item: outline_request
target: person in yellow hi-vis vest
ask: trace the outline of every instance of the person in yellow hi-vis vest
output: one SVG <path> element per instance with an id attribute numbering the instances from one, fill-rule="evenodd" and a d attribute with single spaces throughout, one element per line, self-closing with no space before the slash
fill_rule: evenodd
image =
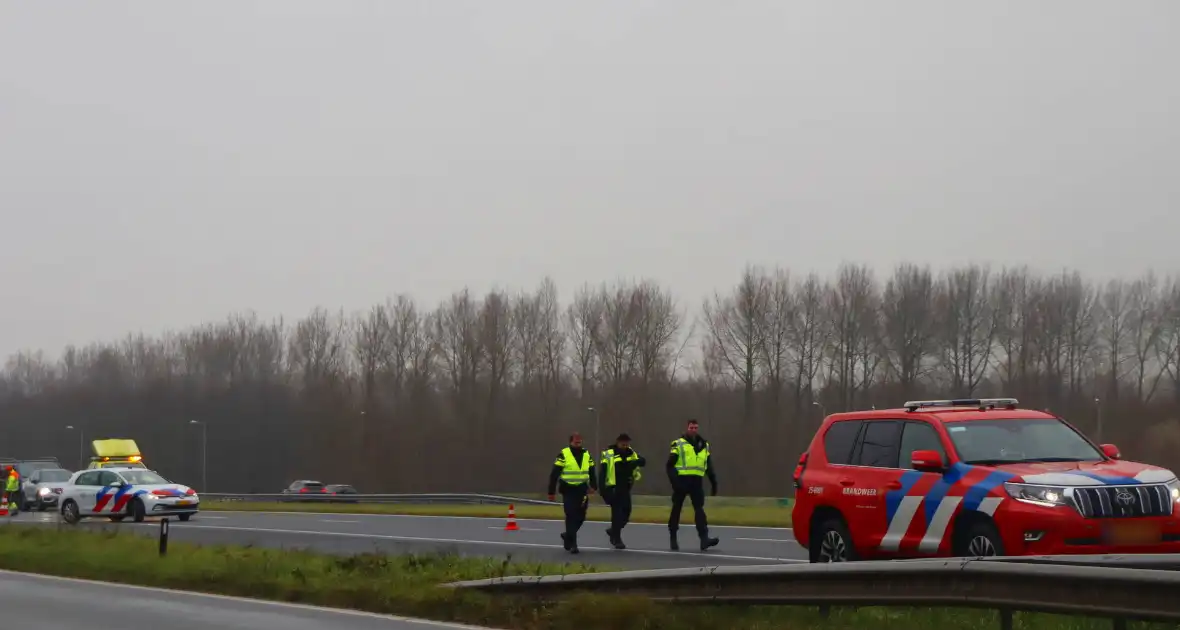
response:
<path id="1" fill-rule="evenodd" d="M 707 476 L 710 482 L 712 495 L 717 495 L 717 482 L 708 441 L 698 434 L 699 424 L 696 419 L 689 419 L 685 433 L 671 443 L 670 454 L 666 464 L 666 470 L 673 489 L 671 511 L 668 523 L 671 549 L 679 550 L 677 535 L 684 498 L 690 498 L 695 515 L 695 524 L 700 540 L 700 549 L 703 551 L 718 544 L 720 539 L 709 536 L 707 517 L 704 508 L 705 498 L 702 480 Z"/>
<path id="2" fill-rule="evenodd" d="M 589 498 L 597 489 L 597 482 L 592 455 L 583 447 L 581 434 L 575 433 L 570 436 L 569 446 L 561 450 L 555 459 L 550 475 L 547 494 L 550 501 L 554 501 L 556 489 L 562 494 L 565 520 L 565 530 L 561 535 L 564 548 L 572 553 L 579 553 L 577 542 L 577 534 L 586 519 Z"/>
<path id="3" fill-rule="evenodd" d="M 19 495 L 20 489 L 20 483 L 19 474 L 13 466 L 8 466 L 6 478 L 5 493 L 5 497 L 7 501 L 10 515 L 16 515 L 19 510 L 20 499 Z"/>
<path id="4" fill-rule="evenodd" d="M 631 448 L 631 437 L 623 432 L 616 439 L 615 443 L 604 450 L 601 457 L 599 469 L 599 486 L 602 496 L 611 509 L 611 526 L 606 530 L 610 541 L 616 549 L 626 549 L 621 537 L 622 529 L 628 524 L 632 510 L 632 486 L 642 478 L 640 468 L 646 466 L 646 459 Z"/>

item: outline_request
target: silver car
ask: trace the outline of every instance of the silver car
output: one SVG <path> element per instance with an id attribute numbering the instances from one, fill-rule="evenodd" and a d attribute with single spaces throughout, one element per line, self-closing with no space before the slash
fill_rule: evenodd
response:
<path id="1" fill-rule="evenodd" d="M 33 471 L 24 481 L 22 487 L 24 502 L 23 509 L 27 511 L 37 510 L 42 511 L 54 508 L 58 505 L 64 485 L 71 479 L 72 471 L 56 468 L 43 468 Z"/>

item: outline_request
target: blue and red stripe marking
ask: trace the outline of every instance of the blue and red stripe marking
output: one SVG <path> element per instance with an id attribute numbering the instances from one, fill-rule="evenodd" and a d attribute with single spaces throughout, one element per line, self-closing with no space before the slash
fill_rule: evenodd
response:
<path id="1" fill-rule="evenodd" d="M 962 509 L 975 511 L 979 509 L 982 502 L 991 492 L 1004 483 L 1013 479 L 1018 475 L 998 470 L 993 470 L 959 463 L 955 463 L 924 492 L 913 492 L 915 487 L 929 474 L 918 471 L 905 471 L 899 480 L 901 487 L 886 493 L 887 522 L 891 522 L 903 498 L 910 495 L 923 496 L 922 511 L 926 525 L 929 526 L 939 506 L 947 496 L 957 496 L 956 490 L 962 490 Z"/>
<path id="2" fill-rule="evenodd" d="M 113 501 L 110 512 L 115 513 L 125 510 L 126 506 L 133 498 L 146 494 L 147 490 L 133 490 L 133 485 L 126 485 L 121 487 L 115 492 L 111 494 L 112 486 L 104 486 L 96 495 L 95 512 L 101 512 L 108 503 Z"/>

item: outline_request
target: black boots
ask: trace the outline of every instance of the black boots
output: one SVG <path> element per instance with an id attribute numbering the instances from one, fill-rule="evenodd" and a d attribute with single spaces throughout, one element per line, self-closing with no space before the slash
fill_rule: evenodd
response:
<path id="1" fill-rule="evenodd" d="M 616 549 L 623 550 L 627 548 L 621 539 L 621 535 L 612 529 L 608 528 L 606 531 L 611 544 Z"/>
<path id="2" fill-rule="evenodd" d="M 700 538 L 700 547 L 701 551 L 705 551 L 719 544 L 719 539 L 715 537 L 706 537 L 708 536 Z M 670 547 L 672 551 L 679 551 L 679 546 L 677 536 L 677 532 L 673 531 L 670 534 Z"/>
<path id="3" fill-rule="evenodd" d="M 561 536 L 563 543 L 563 548 L 571 553 L 576 554 L 580 553 L 578 549 L 576 535 L 572 536 L 566 535 L 568 534 L 562 531 Z"/>

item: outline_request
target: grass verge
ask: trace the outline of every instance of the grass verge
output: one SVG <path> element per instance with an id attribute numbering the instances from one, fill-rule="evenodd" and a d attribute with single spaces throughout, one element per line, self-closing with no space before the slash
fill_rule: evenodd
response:
<path id="1" fill-rule="evenodd" d="M 405 556 L 366 555 L 347 557 L 321 555 L 308 552 L 234 547 L 203 547 L 173 543 L 166 558 L 158 558 L 153 539 L 128 533 L 9 526 L 0 528 L 0 568 L 54 575 L 347 608 L 522 630 L 761 630 L 847 629 L 900 630 L 993 629 L 999 626 L 996 614 L 982 611 L 884 609 L 837 609 L 826 622 L 813 610 L 784 607 L 672 607 L 633 597 L 579 596 L 559 603 L 541 604 L 510 598 L 494 598 L 478 593 L 438 588 L 439 583 L 504 575 L 574 573 L 590 570 L 582 565 L 538 565 L 491 558 L 465 558 L 449 555 Z M 1017 615 L 1016 627 L 1028 630 L 1096 630 L 1109 627 L 1109 621 L 1033 614 Z M 1143 628 L 1175 628 L 1163 624 L 1136 626 Z"/>
<path id="2" fill-rule="evenodd" d="M 342 513 L 481 517 L 507 518 L 507 505 L 437 505 L 421 504 L 325 503 L 206 501 L 200 506 L 203 511 L 277 511 L 320 513 Z M 791 512 L 789 508 L 776 506 L 756 507 L 718 505 L 706 505 L 710 524 L 720 526 L 791 527 Z M 562 507 L 556 506 L 516 505 L 515 510 L 518 519 L 563 519 Z M 631 522 L 666 523 L 670 512 L 669 507 L 637 506 L 633 510 Z M 588 512 L 588 520 L 609 522 L 609 508 L 596 498 Z M 686 505 L 681 516 L 682 524 L 691 526 L 693 517 L 691 506 Z"/>

